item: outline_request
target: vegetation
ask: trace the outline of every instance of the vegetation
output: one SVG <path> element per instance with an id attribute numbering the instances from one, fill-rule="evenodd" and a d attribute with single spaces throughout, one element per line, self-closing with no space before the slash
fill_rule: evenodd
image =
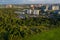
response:
<path id="1" fill-rule="evenodd" d="M 60 28 L 55 28 L 51 30 L 48 30 L 50 31 L 39 33 L 41 34 L 32 35 L 28 38 L 24 39 L 25 40 L 60 40 Z"/>
<path id="2" fill-rule="evenodd" d="M 22 38 L 26 38 L 30 36 L 31 35 L 39 33 L 44 31 L 48 31 L 49 29 L 59 27 L 60 21 L 54 19 L 48 18 L 39 18 L 41 17 L 33 18 L 27 18 L 23 19 L 16 17 L 19 15 L 14 13 L 14 11 L 17 9 L 0 9 L 0 40 L 25 40 Z"/>

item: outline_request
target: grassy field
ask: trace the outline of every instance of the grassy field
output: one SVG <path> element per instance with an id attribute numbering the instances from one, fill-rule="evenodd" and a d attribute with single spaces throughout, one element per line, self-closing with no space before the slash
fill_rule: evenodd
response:
<path id="1" fill-rule="evenodd" d="M 42 32 L 42 33 L 36 35 L 32 35 L 32 36 L 26 39 L 23 40 L 60 40 L 60 28 L 57 28 L 46 32 Z"/>

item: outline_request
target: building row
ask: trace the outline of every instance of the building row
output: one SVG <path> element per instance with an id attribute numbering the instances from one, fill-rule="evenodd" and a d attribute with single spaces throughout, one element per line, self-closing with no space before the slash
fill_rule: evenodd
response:
<path id="1" fill-rule="evenodd" d="M 13 13 L 23 14 L 34 15 L 39 15 L 40 14 L 40 10 L 38 10 L 34 9 L 36 10 L 26 9 L 23 11 L 16 11 Z"/>
<path id="2" fill-rule="evenodd" d="M 46 4 L 41 4 L 37 5 L 39 4 L 33 5 L 29 4 L 31 5 L 13 5 L 9 4 L 7 5 L 0 5 L 0 8 L 21 8 L 25 7 L 29 8 L 30 7 L 34 9 L 35 8 L 40 8 L 47 10 L 60 10 L 60 5 L 58 4 L 50 4 L 52 5 Z M 46 8 L 44 8 L 44 7 L 45 7 Z"/>

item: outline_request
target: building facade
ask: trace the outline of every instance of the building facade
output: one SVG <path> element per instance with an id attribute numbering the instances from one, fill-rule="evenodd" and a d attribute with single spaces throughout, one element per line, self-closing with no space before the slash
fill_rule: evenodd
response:
<path id="1" fill-rule="evenodd" d="M 35 15 L 39 15 L 40 10 L 34 10 L 33 14 Z"/>
<path id="2" fill-rule="evenodd" d="M 52 10 L 59 10 L 59 6 L 52 6 Z"/>

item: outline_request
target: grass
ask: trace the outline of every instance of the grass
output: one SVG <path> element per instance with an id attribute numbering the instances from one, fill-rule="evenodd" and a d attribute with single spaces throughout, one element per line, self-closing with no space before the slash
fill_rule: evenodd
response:
<path id="1" fill-rule="evenodd" d="M 45 32 L 43 32 L 39 34 L 33 35 L 30 37 L 23 39 L 26 40 L 60 40 L 60 28 L 55 28 L 55 29 Z"/>

